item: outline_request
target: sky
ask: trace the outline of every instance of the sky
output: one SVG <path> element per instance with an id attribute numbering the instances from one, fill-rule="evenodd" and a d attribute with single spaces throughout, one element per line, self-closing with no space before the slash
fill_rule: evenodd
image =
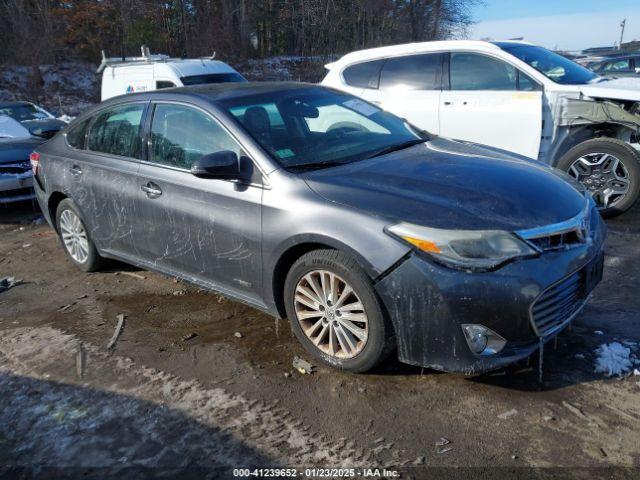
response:
<path id="1" fill-rule="evenodd" d="M 640 0 L 484 0 L 484 5 L 479 5 L 473 9 L 473 18 L 477 23 L 471 26 L 468 33 L 468 39 L 479 39 L 488 37 L 497 40 L 519 37 L 548 48 L 556 48 L 564 50 L 580 50 L 591 47 L 610 46 L 619 41 L 620 35 L 620 22 L 626 17 L 626 26 L 623 41 L 635 39 L 640 40 Z"/>

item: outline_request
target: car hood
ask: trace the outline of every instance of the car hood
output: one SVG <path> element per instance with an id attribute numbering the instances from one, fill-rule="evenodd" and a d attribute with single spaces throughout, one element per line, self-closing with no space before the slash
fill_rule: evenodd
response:
<path id="1" fill-rule="evenodd" d="M 312 190 L 327 200 L 372 213 L 393 221 L 403 221 L 436 228 L 459 229 L 498 229 L 512 231 L 557 223 L 575 216 L 585 208 L 585 197 L 551 168 L 539 162 L 512 155 L 500 150 L 439 138 L 390 154 L 341 166 L 307 172 L 301 175 Z"/>
<path id="2" fill-rule="evenodd" d="M 0 164 L 14 163 L 19 162 L 28 161 L 30 153 L 38 146 L 44 142 L 44 139 L 39 139 L 32 138 L 28 139 L 18 139 L 20 140 L 3 139 L 0 143 Z"/>
<path id="3" fill-rule="evenodd" d="M 580 91 L 588 97 L 597 98 L 616 99 L 621 100 L 640 101 L 640 78 L 617 78 L 586 85 L 580 85 Z"/>

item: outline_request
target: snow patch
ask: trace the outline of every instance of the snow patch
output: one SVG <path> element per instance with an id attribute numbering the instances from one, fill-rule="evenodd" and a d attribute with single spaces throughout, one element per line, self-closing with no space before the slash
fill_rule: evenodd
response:
<path id="1" fill-rule="evenodd" d="M 630 371 L 633 366 L 632 360 L 631 349 L 618 342 L 613 342 L 609 344 L 603 344 L 598 347 L 595 352 L 597 356 L 596 360 L 595 369 L 595 373 L 603 373 L 609 377 L 615 375 L 620 376 Z"/>

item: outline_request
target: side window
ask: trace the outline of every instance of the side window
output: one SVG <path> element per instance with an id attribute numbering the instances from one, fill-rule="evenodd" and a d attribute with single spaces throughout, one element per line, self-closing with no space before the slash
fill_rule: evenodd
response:
<path id="1" fill-rule="evenodd" d="M 619 59 L 621 60 L 610 61 L 605 63 L 603 67 L 603 71 L 608 72 L 612 72 L 627 71 L 631 70 L 630 59 Z"/>
<path id="2" fill-rule="evenodd" d="M 67 132 L 66 136 L 68 144 L 73 147 L 77 149 L 85 149 L 85 139 L 88 125 L 89 125 L 91 118 L 82 121 L 75 125 Z"/>
<path id="3" fill-rule="evenodd" d="M 156 104 L 154 111 L 151 130 L 149 161 L 160 164 L 189 170 L 195 162 L 202 156 L 224 150 L 231 150 L 240 155 L 242 150 L 239 145 L 212 117 L 197 109 L 182 105 L 170 104 Z"/>
<path id="4" fill-rule="evenodd" d="M 384 60 L 376 60 L 368 62 L 356 64 L 346 68 L 343 72 L 343 76 L 345 81 L 348 85 L 356 87 L 377 89 L 378 87 L 381 66 L 384 62 Z"/>
<path id="5" fill-rule="evenodd" d="M 442 58 L 441 54 L 434 54 L 427 54 L 415 55 L 393 58 L 388 59 L 384 65 L 380 77 L 380 89 L 397 88 L 401 88 L 411 90 L 440 90 L 439 79 L 442 68 Z"/>
<path id="6" fill-rule="evenodd" d="M 176 87 L 176 86 L 173 82 L 164 80 L 159 80 L 157 81 L 156 82 L 156 89 L 160 89 L 171 88 Z"/>
<path id="7" fill-rule="evenodd" d="M 450 78 L 451 90 L 497 90 L 506 91 L 517 90 L 517 70 L 512 66 L 502 61 L 483 55 L 471 53 L 454 53 L 451 54 L 450 67 Z"/>
<path id="8" fill-rule="evenodd" d="M 139 156 L 140 139 L 139 135 L 142 117 L 145 107 L 144 103 L 138 103 L 118 106 L 99 114 L 90 128 L 88 139 L 88 150 L 115 155 L 135 158 Z"/>

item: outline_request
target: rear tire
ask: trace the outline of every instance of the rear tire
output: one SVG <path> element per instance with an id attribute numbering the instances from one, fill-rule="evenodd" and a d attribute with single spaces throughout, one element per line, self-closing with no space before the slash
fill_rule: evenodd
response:
<path id="1" fill-rule="evenodd" d="M 94 244 L 89 235 L 78 209 L 72 200 L 67 198 L 61 201 L 56 212 L 56 224 L 59 236 L 64 249 L 72 263 L 85 272 L 90 272 L 98 270 L 103 264 L 104 260 L 99 254 Z"/>
<path id="2" fill-rule="evenodd" d="M 385 359 L 393 348 L 393 330 L 368 276 L 353 258 L 337 250 L 315 250 L 304 255 L 293 264 L 286 278 L 284 289 L 285 308 L 294 334 L 311 355 L 330 366 L 355 373 L 368 371 Z"/>
<path id="3" fill-rule="evenodd" d="M 596 138 L 576 145 L 560 158 L 556 166 L 581 182 L 592 194 L 603 217 L 611 217 L 619 215 L 633 206 L 640 195 L 640 154 L 626 142 L 612 138 Z M 616 191 L 625 193 L 611 193 Z"/>

